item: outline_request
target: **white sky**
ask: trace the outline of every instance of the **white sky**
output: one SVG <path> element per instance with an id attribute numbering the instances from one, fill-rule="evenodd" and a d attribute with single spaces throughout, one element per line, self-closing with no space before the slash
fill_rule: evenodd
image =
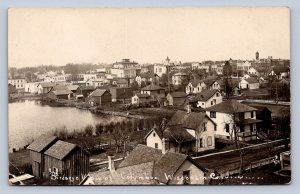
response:
<path id="1" fill-rule="evenodd" d="M 209 60 L 246 59 L 254 59 L 256 50 L 260 52 L 260 57 L 274 56 L 272 58 L 290 58 L 290 15 L 289 8 L 176 8 L 112 9 L 103 9 L 99 8 L 89 9 L 28 9 L 15 8 L 9 9 L 8 30 L 8 56 L 9 66 L 20 67 L 44 64 L 63 65 L 67 63 L 112 63 L 123 58 L 129 58 L 140 63 L 162 62 L 168 55 L 171 60 L 186 62 Z"/>

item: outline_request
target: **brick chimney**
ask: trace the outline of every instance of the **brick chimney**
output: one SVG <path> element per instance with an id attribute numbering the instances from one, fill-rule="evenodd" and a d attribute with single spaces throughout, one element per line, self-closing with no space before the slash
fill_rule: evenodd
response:
<path id="1" fill-rule="evenodd" d="M 108 156 L 108 169 L 113 172 L 114 171 L 115 171 L 114 159 L 113 161 L 112 156 Z"/>
<path id="2" fill-rule="evenodd" d="M 162 154 L 165 154 L 166 152 L 166 139 L 164 138 L 162 138 Z"/>

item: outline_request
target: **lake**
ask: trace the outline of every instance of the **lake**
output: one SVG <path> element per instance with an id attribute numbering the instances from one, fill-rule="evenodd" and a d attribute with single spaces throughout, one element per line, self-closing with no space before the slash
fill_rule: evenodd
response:
<path id="1" fill-rule="evenodd" d="M 9 103 L 8 108 L 9 115 L 8 113 L 9 141 L 9 149 L 23 147 L 27 144 L 33 139 L 45 133 L 50 133 L 57 128 L 61 128 L 65 126 L 68 130 L 72 131 L 81 129 L 88 125 L 94 125 L 98 123 L 105 123 L 125 120 L 127 119 L 123 117 L 109 116 L 97 115 L 87 110 L 83 110 L 72 107 L 54 107 L 47 105 L 42 104 L 41 101 L 29 100 L 20 101 Z"/>

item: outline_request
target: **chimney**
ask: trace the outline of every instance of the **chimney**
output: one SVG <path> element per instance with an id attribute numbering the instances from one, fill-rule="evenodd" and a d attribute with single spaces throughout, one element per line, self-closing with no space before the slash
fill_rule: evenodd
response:
<path id="1" fill-rule="evenodd" d="M 111 172 L 115 171 L 115 170 L 114 159 L 113 161 L 112 156 L 108 156 L 108 168 Z"/>
<path id="2" fill-rule="evenodd" d="M 189 103 L 187 106 L 187 114 L 191 113 L 191 105 Z"/>
<path id="3" fill-rule="evenodd" d="M 162 138 L 162 154 L 165 154 L 166 152 L 166 139 L 164 138 Z"/>

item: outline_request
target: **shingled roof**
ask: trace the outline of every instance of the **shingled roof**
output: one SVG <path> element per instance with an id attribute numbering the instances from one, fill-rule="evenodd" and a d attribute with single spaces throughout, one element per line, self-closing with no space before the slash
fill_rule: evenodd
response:
<path id="1" fill-rule="evenodd" d="M 171 175 L 176 173 L 176 172 L 179 168 L 186 160 L 190 160 L 193 163 L 199 168 L 205 172 L 207 170 L 194 163 L 188 156 L 184 154 L 169 152 L 162 154 L 161 150 L 139 144 L 133 150 L 125 159 L 125 160 L 120 163 L 119 168 L 127 167 L 131 166 L 132 167 L 139 164 L 152 162 L 154 163 L 153 168 L 152 167 L 154 177 L 156 177 L 158 181 L 164 183 L 168 183 L 168 179 L 166 179 L 165 174 L 166 173 Z"/>
<path id="2" fill-rule="evenodd" d="M 60 160 L 64 159 L 72 150 L 76 148 L 76 145 L 74 144 L 59 140 L 56 143 L 50 147 L 45 153 L 47 155 L 56 158 Z"/>
<path id="3" fill-rule="evenodd" d="M 201 101 L 205 102 L 211 98 L 214 94 L 218 92 L 219 91 L 215 89 L 213 90 L 203 89 L 200 93 L 199 92 L 196 96 L 189 101 L 193 102 L 196 102 Z"/>
<path id="4" fill-rule="evenodd" d="M 40 85 L 44 88 L 53 87 L 57 84 L 50 82 L 42 82 L 38 84 Z"/>
<path id="5" fill-rule="evenodd" d="M 167 125 L 169 126 L 182 125 L 183 128 L 192 129 L 196 130 L 201 124 L 205 118 L 211 119 L 208 117 L 207 117 L 205 113 L 199 112 L 194 112 L 188 113 L 185 111 L 181 111 L 179 110 L 174 114 L 170 120 Z M 214 123 L 213 120 L 212 122 Z"/>
<path id="6" fill-rule="evenodd" d="M 186 142 L 195 141 L 195 137 L 194 137 L 189 133 L 187 131 L 182 125 L 174 125 L 172 126 L 168 126 L 163 132 L 163 137 L 170 141 L 177 142 Z"/>
<path id="7" fill-rule="evenodd" d="M 176 92 L 168 93 L 174 98 L 184 98 L 188 95 L 184 92 L 182 92 L 178 91 L 180 92 Z"/>
<path id="8" fill-rule="evenodd" d="M 42 152 L 44 151 L 56 141 L 57 141 L 58 138 L 55 136 L 45 135 L 41 135 L 41 136 L 34 140 L 34 142 L 30 144 L 27 148 L 27 149 L 38 152 Z"/>
<path id="9" fill-rule="evenodd" d="M 219 112 L 232 114 L 235 113 L 244 112 L 248 112 L 257 110 L 257 109 L 246 105 L 238 102 L 237 100 L 231 99 L 233 100 L 224 101 L 221 103 L 208 108 L 205 110 L 210 111 Z"/>
<path id="10" fill-rule="evenodd" d="M 155 184 L 155 180 L 151 178 L 153 175 L 154 162 L 145 162 L 147 163 L 143 163 L 131 166 L 127 166 L 125 167 L 119 168 L 114 172 L 110 171 L 96 172 L 90 172 L 88 175 L 92 180 L 95 185 L 150 185 Z M 131 175 L 128 178 L 127 175 Z M 138 177 L 136 178 L 133 177 Z"/>
<path id="11" fill-rule="evenodd" d="M 96 89 L 96 90 L 92 92 L 89 96 L 96 97 L 101 97 L 105 92 L 109 92 L 107 90 L 103 89 Z"/>
<path id="12" fill-rule="evenodd" d="M 252 83 L 258 83 L 258 80 L 252 77 L 246 79 L 244 80 L 251 84 Z"/>

